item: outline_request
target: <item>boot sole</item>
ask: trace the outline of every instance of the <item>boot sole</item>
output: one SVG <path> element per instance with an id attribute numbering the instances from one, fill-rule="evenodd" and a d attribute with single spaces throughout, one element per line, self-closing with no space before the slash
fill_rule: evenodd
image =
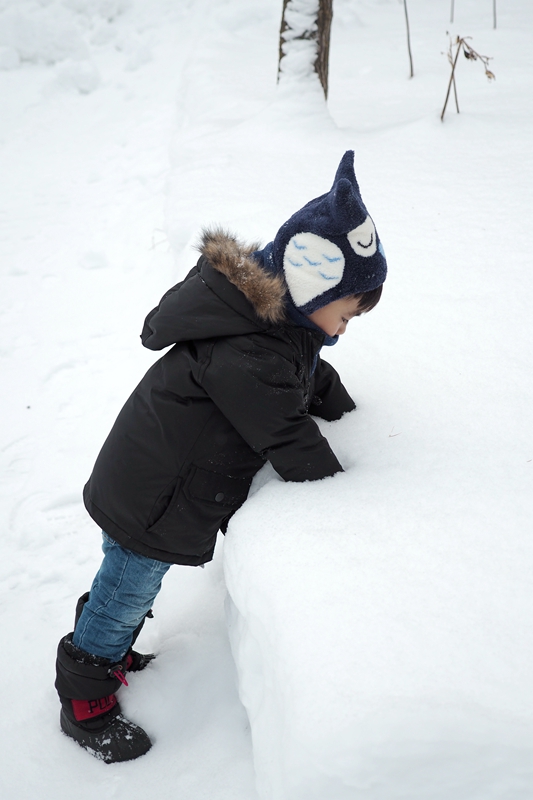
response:
<path id="1" fill-rule="evenodd" d="M 115 763 L 132 760 L 143 756 L 150 750 L 152 743 L 145 731 L 139 726 L 125 718 L 122 714 L 118 714 L 105 728 L 99 731 L 91 731 L 77 725 L 67 718 L 63 710 L 61 710 L 60 719 L 61 730 L 92 755 L 105 763 Z"/>

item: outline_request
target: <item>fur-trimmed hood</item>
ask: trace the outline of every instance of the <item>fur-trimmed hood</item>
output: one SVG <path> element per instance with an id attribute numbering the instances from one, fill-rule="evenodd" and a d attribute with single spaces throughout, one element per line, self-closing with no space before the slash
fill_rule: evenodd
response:
<path id="1" fill-rule="evenodd" d="M 286 320 L 285 307 L 286 286 L 282 277 L 268 273 L 251 254 L 258 249 L 258 245 L 246 245 L 224 230 L 217 228 L 210 230 L 204 230 L 198 248 L 201 254 L 200 260 L 183 281 L 168 291 L 157 308 L 153 309 L 147 317 L 141 336 L 143 344 L 150 349 L 159 350 L 177 342 L 250 334 L 265 330 L 282 323 Z"/>
<path id="2" fill-rule="evenodd" d="M 284 300 L 286 292 L 286 286 L 281 276 L 268 274 L 251 255 L 261 247 L 256 243 L 247 245 L 228 232 L 220 228 L 213 229 L 204 229 L 198 249 L 216 270 L 223 274 L 229 281 L 241 291 L 252 305 L 260 319 L 276 324 L 285 319 Z"/>

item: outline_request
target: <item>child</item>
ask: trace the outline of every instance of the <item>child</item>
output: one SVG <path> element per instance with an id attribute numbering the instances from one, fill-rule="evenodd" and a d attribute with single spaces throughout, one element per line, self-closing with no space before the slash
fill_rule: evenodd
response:
<path id="1" fill-rule="evenodd" d="M 342 157 L 331 191 L 311 201 L 288 220 L 263 250 L 247 247 L 222 230 L 204 231 L 199 262 L 182 282 L 170 289 L 145 321 L 141 342 L 150 349 L 172 348 L 150 368 L 121 411 L 99 455 L 84 494 L 85 508 L 104 532 L 104 559 L 90 590 L 78 603 L 74 632 L 61 639 L 58 650 L 56 687 L 61 699 L 61 730 L 106 763 L 136 759 L 152 747 L 146 732 L 122 715 L 115 694 L 128 670 L 142 670 L 154 656 L 137 653 L 131 649 L 171 564 L 200 566 L 212 559 L 218 530 L 225 532 L 231 516 L 245 501 L 254 475 L 268 459 L 283 479 L 290 481 L 318 480 L 343 470 L 312 417 L 335 420 L 356 407 L 333 368 L 319 358 L 322 345 L 334 345 L 350 319 L 376 306 L 388 268 L 376 229 L 362 201 L 353 168 L 353 150 Z"/>

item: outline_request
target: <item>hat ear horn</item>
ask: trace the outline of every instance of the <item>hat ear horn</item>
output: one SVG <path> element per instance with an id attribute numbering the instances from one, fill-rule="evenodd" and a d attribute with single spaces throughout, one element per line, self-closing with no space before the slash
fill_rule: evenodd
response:
<path id="1" fill-rule="evenodd" d="M 360 200 L 349 180 L 343 178 L 339 180 L 329 193 L 328 198 L 331 216 L 335 222 L 335 227 L 340 232 L 346 232 L 358 224 L 364 220 L 365 214 Z"/>
<path id="2" fill-rule="evenodd" d="M 354 170 L 354 151 L 351 150 L 346 151 L 339 164 L 332 187 L 332 190 L 341 179 L 348 180 L 358 194 L 360 193 Z"/>

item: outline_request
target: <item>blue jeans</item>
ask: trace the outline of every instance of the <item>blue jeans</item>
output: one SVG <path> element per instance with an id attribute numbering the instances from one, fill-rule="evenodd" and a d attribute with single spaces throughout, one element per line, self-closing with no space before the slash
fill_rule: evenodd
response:
<path id="1" fill-rule="evenodd" d="M 109 537 L 103 532 L 103 545 L 104 559 L 91 587 L 89 599 L 85 604 L 74 631 L 73 640 L 74 645 L 89 653 L 116 661 L 121 661 L 131 645 L 133 632 L 140 624 L 151 607 L 161 587 L 161 581 L 171 565 L 141 555 L 125 549 Z"/>

